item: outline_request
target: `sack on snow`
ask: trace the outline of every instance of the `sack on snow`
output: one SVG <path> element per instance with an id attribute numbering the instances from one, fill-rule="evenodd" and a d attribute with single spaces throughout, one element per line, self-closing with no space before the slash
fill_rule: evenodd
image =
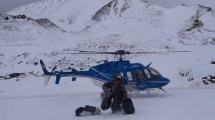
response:
<path id="1" fill-rule="evenodd" d="M 83 116 L 96 115 L 100 115 L 101 113 L 101 112 L 100 108 L 92 106 L 87 105 L 84 107 L 80 107 L 75 110 L 76 117 L 77 116 Z"/>
<path id="2" fill-rule="evenodd" d="M 132 114 L 136 111 L 135 110 L 132 100 L 129 98 L 125 98 L 127 99 L 123 99 L 122 103 L 122 107 L 125 112 L 125 114 Z"/>
<path id="3" fill-rule="evenodd" d="M 104 110 L 106 110 L 110 108 L 111 104 L 111 97 L 105 97 L 102 101 L 101 105 L 101 109 Z"/>

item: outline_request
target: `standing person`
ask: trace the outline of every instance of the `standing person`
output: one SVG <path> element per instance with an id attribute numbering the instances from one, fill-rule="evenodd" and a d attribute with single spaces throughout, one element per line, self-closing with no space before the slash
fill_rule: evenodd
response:
<path id="1" fill-rule="evenodd" d="M 106 97 L 111 97 L 113 99 L 112 102 L 111 107 L 112 113 L 116 113 L 116 112 L 121 110 L 121 106 L 122 102 L 123 99 L 127 98 L 127 92 L 124 86 L 122 77 L 121 75 L 117 75 L 113 77 L 113 80 L 105 83 L 102 88 L 104 92 Z"/>

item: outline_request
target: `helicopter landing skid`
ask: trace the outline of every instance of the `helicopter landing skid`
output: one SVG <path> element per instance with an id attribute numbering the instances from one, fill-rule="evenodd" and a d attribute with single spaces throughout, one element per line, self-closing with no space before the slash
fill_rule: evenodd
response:
<path id="1" fill-rule="evenodd" d="M 140 90 L 134 90 L 132 91 L 127 91 L 127 94 L 129 98 L 142 98 L 143 96 L 144 95 L 140 93 Z M 101 92 L 100 94 L 100 98 L 103 99 L 106 97 L 104 92 Z"/>
<path id="2" fill-rule="evenodd" d="M 129 91 L 127 92 L 128 96 L 128 97 L 133 98 L 139 98 L 143 97 L 143 94 L 140 94 L 140 90 L 136 89 L 136 90 Z"/>

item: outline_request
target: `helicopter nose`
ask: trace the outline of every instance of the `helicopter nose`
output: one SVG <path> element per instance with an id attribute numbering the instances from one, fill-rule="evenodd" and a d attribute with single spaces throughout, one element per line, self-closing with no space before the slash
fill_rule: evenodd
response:
<path id="1" fill-rule="evenodd" d="M 163 80 L 163 85 L 162 86 L 168 85 L 167 84 L 171 81 L 167 78 L 165 78 L 164 82 Z"/>
<path id="2" fill-rule="evenodd" d="M 159 79 L 161 80 L 157 86 L 158 87 L 162 87 L 167 85 L 170 81 L 168 78 L 161 78 L 163 79 Z"/>

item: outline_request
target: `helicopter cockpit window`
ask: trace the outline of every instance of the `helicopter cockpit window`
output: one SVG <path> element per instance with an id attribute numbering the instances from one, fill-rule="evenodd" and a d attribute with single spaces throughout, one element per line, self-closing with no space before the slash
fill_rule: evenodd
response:
<path id="1" fill-rule="evenodd" d="M 150 67 L 148 67 L 144 69 L 144 71 L 146 75 L 146 77 L 150 79 L 151 80 L 159 79 L 161 76 L 161 74 L 157 71 L 154 69 Z"/>

